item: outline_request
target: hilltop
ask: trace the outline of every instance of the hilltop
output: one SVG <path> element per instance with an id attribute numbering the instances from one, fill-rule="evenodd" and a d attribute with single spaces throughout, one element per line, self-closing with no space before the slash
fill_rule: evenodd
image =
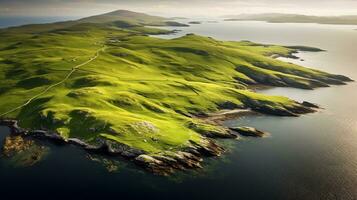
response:
<path id="1" fill-rule="evenodd" d="M 119 21 L 134 25 L 140 26 L 188 26 L 188 25 L 180 23 L 173 21 L 169 21 L 172 19 L 157 16 L 153 16 L 142 13 L 134 12 L 126 10 L 117 10 L 112 12 L 100 15 L 94 16 L 89 17 L 78 20 L 79 23 L 106 23 Z"/>
<path id="2" fill-rule="evenodd" d="M 216 138 L 237 138 L 236 134 L 228 129 L 202 119 L 209 114 L 224 109 L 248 109 L 267 114 L 283 116 L 296 116 L 314 111 L 311 107 L 285 97 L 263 95 L 250 90 L 250 86 L 263 85 L 310 89 L 344 83 L 351 80 L 345 76 L 332 74 L 277 60 L 273 56 L 292 56 L 298 49 L 315 51 L 319 49 L 299 46 L 289 47 L 258 44 L 246 41 L 221 41 L 208 37 L 191 34 L 170 40 L 151 37 L 146 34 L 169 33 L 167 30 L 145 27 L 149 24 L 166 22 L 164 18 L 124 11 L 117 11 L 112 13 L 66 22 L 16 27 L 0 30 L 0 115 L 2 124 L 6 124 L 24 135 L 49 138 L 66 143 L 76 144 L 92 152 L 106 153 L 115 156 L 123 156 L 156 173 L 166 174 L 178 169 L 195 168 L 201 167 L 202 158 L 206 156 L 218 156 L 225 150 L 217 143 Z M 13 119 L 17 121 L 4 120 Z"/>
<path id="3" fill-rule="evenodd" d="M 37 33 L 49 31 L 53 30 L 57 30 L 69 28 L 75 26 L 83 26 L 86 24 L 91 24 L 94 26 L 105 26 L 112 25 L 121 28 L 131 28 L 147 26 L 171 26 L 184 27 L 189 25 L 170 20 L 172 19 L 161 17 L 148 15 L 143 13 L 134 12 L 125 10 L 118 10 L 104 14 L 83 18 L 76 20 L 60 22 L 44 24 L 35 24 L 25 25 L 17 27 L 12 27 L 4 29 L 0 29 L 0 32 L 4 32 L 5 29 L 7 33 L 11 32 L 28 33 Z M 159 33 L 170 33 L 170 31 L 164 30 Z"/>

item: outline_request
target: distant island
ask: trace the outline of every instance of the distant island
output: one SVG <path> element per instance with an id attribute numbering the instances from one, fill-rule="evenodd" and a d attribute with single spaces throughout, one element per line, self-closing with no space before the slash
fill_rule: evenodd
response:
<path id="1" fill-rule="evenodd" d="M 346 25 L 357 25 L 357 15 L 335 16 L 314 16 L 310 15 L 290 14 L 272 13 L 269 13 L 265 14 L 249 14 L 233 15 L 223 16 L 226 18 L 225 21 L 265 21 L 271 23 L 311 23 L 323 24 Z"/>
<path id="2" fill-rule="evenodd" d="M 201 168 L 202 159 L 208 156 L 219 156 L 226 150 L 217 142 L 217 138 L 237 138 L 239 133 L 261 137 L 265 133 L 249 127 L 236 127 L 232 130 L 208 118 L 212 114 L 223 110 L 253 112 L 281 116 L 297 116 L 315 111 L 317 106 L 308 102 L 298 102 L 285 97 L 259 94 L 250 88 L 260 86 L 294 87 L 304 89 L 311 89 L 333 85 L 340 85 L 352 80 L 347 77 L 300 66 L 274 59 L 276 57 L 294 57 L 294 53 L 301 51 L 322 51 L 317 48 L 298 46 L 288 47 L 255 43 L 247 41 L 222 41 L 194 34 L 188 34 L 182 37 L 169 40 L 148 36 L 155 34 L 169 34 L 173 31 L 152 27 L 169 26 L 188 26 L 165 18 L 123 10 L 119 10 L 110 13 L 84 18 L 79 20 L 45 24 L 36 24 L 0 29 L 0 124 L 8 126 L 16 137 L 47 139 L 63 144 L 74 144 L 90 152 L 123 157 L 154 173 L 166 175 L 178 170 Z M 20 138 L 7 139 L 7 151 L 26 149 L 31 143 L 25 142 Z M 20 148 L 16 145 L 28 145 Z"/>
<path id="3" fill-rule="evenodd" d="M 191 21 L 187 23 L 191 24 L 202 24 L 202 22 L 200 21 Z"/>

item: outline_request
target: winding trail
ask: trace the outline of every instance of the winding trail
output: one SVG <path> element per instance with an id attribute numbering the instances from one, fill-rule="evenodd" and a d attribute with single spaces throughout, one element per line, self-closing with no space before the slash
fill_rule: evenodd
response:
<path id="1" fill-rule="evenodd" d="M 95 60 L 99 56 L 100 52 L 104 50 L 106 47 L 104 44 L 103 47 L 97 50 L 94 56 L 92 57 L 88 60 L 72 68 L 66 76 L 60 81 L 54 84 L 47 87 L 46 89 L 39 93 L 29 99 L 24 103 L 4 113 L 0 114 L 0 118 L 18 110 L 26 106 L 32 102 L 32 101 L 41 96 L 47 93 L 48 91 L 57 86 L 60 85 L 69 79 L 72 74 L 77 71 L 84 71 L 92 73 L 101 74 L 109 76 L 119 78 L 120 80 L 124 80 L 119 77 L 115 76 L 111 74 L 102 73 L 83 69 L 79 69 L 83 66 Z M 194 87 L 179 81 L 173 81 L 184 86 L 190 90 L 192 90 L 196 95 L 200 95 L 198 89 L 197 91 Z M 247 85 L 246 84 L 236 80 L 237 81 L 214 80 L 216 81 L 230 83 L 239 83 L 242 88 L 240 89 L 247 89 Z M 166 80 L 144 80 L 146 79 L 134 80 L 129 79 L 124 81 L 146 81 L 150 82 L 159 81 L 168 81 Z M 202 82 L 205 83 L 211 83 L 209 82 Z"/>
<path id="2" fill-rule="evenodd" d="M 100 54 L 100 52 L 104 50 L 106 48 L 104 44 L 103 47 L 96 51 L 95 55 L 88 60 L 72 68 L 72 69 L 65 77 L 65 78 L 58 82 L 54 84 L 47 87 L 46 89 L 39 93 L 29 99 L 24 103 L 4 113 L 0 114 L 0 117 L 2 117 L 6 115 L 24 107 L 31 103 L 32 101 L 48 92 L 51 89 L 59 85 L 60 85 L 70 78 L 71 75 L 81 67 L 97 59 Z"/>

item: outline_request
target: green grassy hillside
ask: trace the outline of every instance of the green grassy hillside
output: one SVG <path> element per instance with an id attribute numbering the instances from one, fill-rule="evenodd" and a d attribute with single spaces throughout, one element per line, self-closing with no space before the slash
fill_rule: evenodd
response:
<path id="1" fill-rule="evenodd" d="M 34 34 L 52 31 L 55 30 L 59 31 L 62 29 L 75 29 L 82 28 L 83 32 L 87 28 L 86 25 L 91 24 L 96 24 L 96 26 L 102 26 L 112 25 L 118 28 L 136 28 L 140 29 L 143 26 L 176 26 L 180 27 L 188 25 L 173 21 L 167 18 L 155 16 L 148 15 L 143 13 L 139 13 L 125 10 L 119 10 L 100 15 L 88 17 L 77 20 L 61 22 L 52 23 L 48 24 L 35 24 L 25 25 L 17 27 L 13 27 L 6 29 L 6 33 L 19 34 L 30 33 Z M 160 31 L 155 34 L 161 34 L 170 33 L 171 31 L 166 30 L 156 31 Z M 0 33 L 5 32 L 0 29 Z"/>
<path id="2" fill-rule="evenodd" d="M 93 23 L 85 22 L 59 28 L 53 24 L 43 25 L 38 29 L 38 25 L 0 30 L 0 118 L 16 118 L 22 128 L 50 130 L 66 139 L 71 138 L 78 138 L 90 144 L 97 144 L 99 139 L 114 142 L 111 144 L 122 144 L 152 157 L 135 155 L 139 162 L 161 164 L 165 161 L 191 157 L 197 149 L 213 155 L 219 155 L 219 149 L 211 138 L 233 137 L 225 128 L 207 124 L 195 117 L 227 108 L 248 108 L 266 113 L 292 116 L 312 110 L 286 97 L 268 96 L 256 93 L 247 89 L 249 85 L 262 84 L 276 86 L 287 86 L 308 89 L 335 84 L 341 84 L 349 79 L 343 76 L 335 75 L 273 59 L 271 55 L 289 56 L 297 47 L 290 48 L 272 45 L 262 45 L 249 42 L 218 41 L 212 38 L 191 34 L 175 39 L 167 40 L 146 36 L 147 33 L 160 32 L 160 29 L 146 28 L 142 26 L 125 26 L 113 22 Z"/>
<path id="3" fill-rule="evenodd" d="M 153 16 L 142 13 L 140 13 L 124 10 L 118 10 L 109 13 L 85 18 L 78 20 L 79 23 L 105 23 L 117 21 L 131 23 L 129 24 L 136 25 L 142 25 L 161 26 L 188 26 L 188 25 L 180 23 L 173 21 L 171 21 L 167 18 L 157 16 Z"/>

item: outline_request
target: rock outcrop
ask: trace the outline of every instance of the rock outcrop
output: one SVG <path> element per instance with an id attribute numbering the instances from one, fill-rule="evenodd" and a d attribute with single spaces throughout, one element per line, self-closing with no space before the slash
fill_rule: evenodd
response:
<path id="1" fill-rule="evenodd" d="M 21 151 L 28 149 L 32 143 L 25 142 L 33 140 L 24 140 L 24 137 L 30 137 L 50 141 L 60 145 L 69 145 L 69 144 L 78 146 L 86 150 L 91 153 L 113 156 L 120 156 L 133 161 L 140 166 L 155 174 L 162 175 L 168 175 L 173 173 L 174 171 L 179 170 L 202 168 L 201 163 L 203 161 L 203 157 L 210 156 L 220 156 L 224 150 L 224 149 L 213 141 L 207 138 L 203 139 L 200 143 L 191 140 L 189 141 L 190 145 L 186 148 L 175 152 L 163 152 L 156 154 L 150 154 L 147 152 L 133 148 L 127 145 L 106 139 L 99 138 L 93 142 L 89 143 L 77 138 L 65 138 L 54 132 L 46 130 L 27 130 L 19 127 L 16 120 L 0 120 L 0 125 L 8 126 L 12 132 L 10 134 L 16 134 L 13 139 L 6 140 L 8 145 L 5 145 L 4 149 L 4 153 L 9 154 L 14 150 Z M 224 134 L 228 134 L 225 131 Z"/>
<path id="2" fill-rule="evenodd" d="M 303 101 L 302 104 L 304 106 L 312 108 L 320 108 L 317 104 L 306 101 Z"/>
<path id="3" fill-rule="evenodd" d="M 37 163 L 42 160 L 42 159 L 47 153 L 47 149 L 43 146 L 38 144 L 33 140 L 24 137 L 19 135 L 13 136 L 7 136 L 4 141 L 2 150 L 2 154 L 4 158 L 10 160 L 11 164 L 15 165 L 16 167 L 20 166 L 21 167 L 31 166 Z"/>
<path id="4" fill-rule="evenodd" d="M 243 126 L 241 127 L 231 127 L 230 129 L 244 136 L 258 137 L 262 137 L 268 134 L 267 132 L 261 131 L 257 129 L 252 127 Z"/>

